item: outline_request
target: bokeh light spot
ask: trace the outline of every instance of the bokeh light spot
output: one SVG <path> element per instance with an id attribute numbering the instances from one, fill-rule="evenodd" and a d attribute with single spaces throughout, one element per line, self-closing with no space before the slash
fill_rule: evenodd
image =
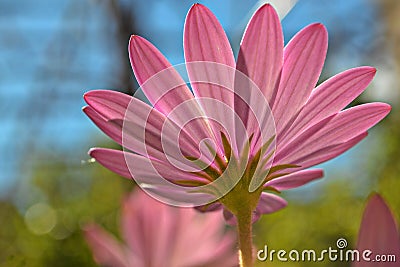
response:
<path id="1" fill-rule="evenodd" d="M 37 203 L 33 205 L 26 211 L 24 219 L 27 226 L 34 234 L 41 235 L 49 233 L 55 226 L 57 222 L 57 215 L 55 210 L 46 203 Z"/>

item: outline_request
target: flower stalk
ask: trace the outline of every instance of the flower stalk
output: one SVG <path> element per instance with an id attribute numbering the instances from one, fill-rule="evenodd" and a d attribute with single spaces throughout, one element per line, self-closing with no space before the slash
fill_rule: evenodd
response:
<path id="1" fill-rule="evenodd" d="M 245 208 L 240 210 L 237 216 L 237 227 L 239 239 L 239 261 L 241 267 L 249 267 L 253 266 L 252 235 L 252 212 L 249 208 Z"/>
<path id="2" fill-rule="evenodd" d="M 249 267 L 253 266 L 253 254 L 252 231 L 252 225 L 254 221 L 254 212 L 262 192 L 262 187 L 252 193 L 248 191 L 250 180 L 248 176 L 244 176 L 233 189 L 233 190 L 226 195 L 221 200 L 229 211 L 236 217 L 236 223 L 238 235 L 239 255 L 239 263 L 241 267 Z"/>

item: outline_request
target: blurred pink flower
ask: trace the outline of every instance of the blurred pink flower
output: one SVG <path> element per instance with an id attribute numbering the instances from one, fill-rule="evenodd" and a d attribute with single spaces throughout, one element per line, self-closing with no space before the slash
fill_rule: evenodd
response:
<path id="1" fill-rule="evenodd" d="M 123 237 L 126 244 L 122 244 L 99 226 L 95 224 L 87 225 L 84 230 L 86 239 L 93 252 L 96 262 L 104 266 L 121 267 L 157 267 L 162 266 L 185 267 L 216 266 L 237 266 L 237 254 L 235 250 L 235 239 L 232 232 L 224 232 L 224 220 L 220 214 L 214 213 L 203 214 L 189 208 L 180 208 L 172 207 L 154 200 L 141 190 L 132 192 L 123 204 L 121 228 Z"/>
<path id="2" fill-rule="evenodd" d="M 275 10 L 268 3 L 258 9 L 251 19 L 243 37 L 236 63 L 228 39 L 221 25 L 211 11 L 201 4 L 195 4 L 190 10 L 186 19 L 184 34 L 184 51 L 192 92 L 163 55 L 150 42 L 139 36 L 132 36 L 129 45 L 130 59 L 134 73 L 144 93 L 153 107 L 129 95 L 107 90 L 96 90 L 86 93 L 84 98 L 88 105 L 83 110 L 98 127 L 115 141 L 127 148 L 126 152 L 102 148 L 91 149 L 89 153 L 98 162 L 116 173 L 129 178 L 140 178 L 143 184 L 154 183 L 155 171 L 167 180 L 177 185 L 198 187 L 212 183 L 220 177 L 229 163 L 237 161 L 240 166 L 243 158 L 247 160 L 243 176 L 234 177 L 238 172 L 228 173 L 226 181 L 239 181 L 235 188 L 222 198 L 202 207 L 205 211 L 225 207 L 225 217 L 233 223 L 235 206 L 248 205 L 254 211 L 253 222 L 262 214 L 274 212 L 286 206 L 287 202 L 275 193 L 280 191 L 298 187 L 323 176 L 322 169 L 306 169 L 329 160 L 345 152 L 367 136 L 367 130 L 384 118 L 390 111 L 390 105 L 383 103 L 368 103 L 342 110 L 364 91 L 374 77 L 376 70 L 371 67 L 358 67 L 340 73 L 317 86 L 327 51 L 327 31 L 322 24 L 313 24 L 298 32 L 285 47 L 281 25 Z M 215 145 L 216 156 L 204 171 L 192 172 L 177 168 L 169 159 L 176 157 L 165 152 L 165 148 L 179 146 L 186 159 L 200 157 L 199 147 L 203 139 L 211 140 Z M 229 71 L 225 70 L 192 67 L 192 62 L 209 62 L 237 70 L 246 75 L 259 88 L 259 92 L 245 86 L 234 86 L 234 92 L 215 84 L 198 83 L 202 75 L 226 84 L 234 80 Z M 232 124 L 234 114 L 239 117 L 249 138 L 239 137 L 238 124 Z M 167 69 L 165 82 L 146 84 L 149 79 Z M 210 104 L 204 99 L 211 99 L 233 110 L 233 115 L 229 114 L 217 105 Z M 275 123 L 266 124 L 269 109 Z M 261 179 L 254 190 L 250 190 L 254 179 Z M 175 128 L 180 129 L 178 140 L 168 132 L 175 133 Z M 132 124 L 132 131 L 123 131 L 126 124 Z M 267 133 L 270 125 L 274 125 L 274 134 Z M 255 164 L 261 170 L 253 177 Z M 177 112 L 174 108 L 190 102 Z M 166 146 L 161 139 L 166 137 L 169 142 Z M 210 123 L 214 119 L 218 119 L 219 124 Z M 250 147 L 242 146 L 247 140 Z M 195 118 L 187 125 L 190 118 Z"/>
<path id="3" fill-rule="evenodd" d="M 365 209 L 359 232 L 357 248 L 360 253 L 365 250 L 369 250 L 373 253 L 369 257 L 372 261 L 368 262 L 361 259 L 359 262 L 354 262 L 351 266 L 358 267 L 378 266 L 381 267 L 398 267 L 400 259 L 400 237 L 397 223 L 388 206 L 379 194 L 373 194 L 370 198 Z M 374 260 L 376 255 L 387 257 L 389 255 L 395 255 L 396 258 L 394 262 L 378 262 Z"/>

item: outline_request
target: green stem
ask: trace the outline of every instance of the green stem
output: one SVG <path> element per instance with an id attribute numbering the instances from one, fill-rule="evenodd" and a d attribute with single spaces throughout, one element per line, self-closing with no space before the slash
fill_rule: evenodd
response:
<path id="1" fill-rule="evenodd" d="M 239 211 L 237 215 L 237 222 L 239 238 L 239 259 L 241 267 L 253 267 L 253 255 L 252 251 L 253 247 L 252 240 L 252 213 L 251 209 L 245 208 Z"/>

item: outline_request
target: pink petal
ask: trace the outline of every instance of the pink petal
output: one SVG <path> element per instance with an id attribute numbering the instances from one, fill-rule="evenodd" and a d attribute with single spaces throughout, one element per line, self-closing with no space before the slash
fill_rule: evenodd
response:
<path id="1" fill-rule="evenodd" d="M 223 146 L 220 137 L 220 132 L 230 133 L 234 133 L 233 122 L 233 83 L 235 62 L 231 47 L 224 31 L 217 19 L 208 8 L 200 4 L 194 4 L 190 10 L 186 19 L 184 33 L 184 48 L 187 71 L 190 79 L 193 91 L 205 114 L 208 118 L 218 122 L 211 124 L 215 137 L 218 141 L 218 145 L 222 151 Z"/>
<path id="2" fill-rule="evenodd" d="M 166 115 L 176 106 L 185 101 L 193 98 L 193 96 L 180 76 L 162 54 L 148 41 L 142 37 L 135 35 L 130 37 L 129 48 L 129 54 L 132 67 L 137 80 L 139 84 L 142 88 L 146 96 L 155 107 Z M 147 80 L 149 79 L 154 75 L 159 73 L 164 72 L 162 75 L 163 80 L 166 84 L 157 83 L 153 82 L 146 85 Z M 175 88 L 174 90 L 170 91 L 168 90 Z M 155 86 L 150 88 L 150 85 Z"/>
<path id="3" fill-rule="evenodd" d="M 93 121 L 99 128 L 120 144 L 134 151 L 143 155 L 147 155 L 148 145 L 152 148 L 156 148 L 152 155 L 159 158 L 163 155 L 154 155 L 154 153 L 162 152 L 161 146 L 155 147 L 157 142 L 145 142 L 145 132 L 151 132 L 154 136 L 159 136 L 166 120 L 165 116 L 145 103 L 135 98 L 133 98 L 125 94 L 109 90 L 93 90 L 84 95 L 85 100 L 94 111 L 102 116 L 96 116 L 92 110 L 83 110 Z M 122 140 L 122 131 L 125 131 L 125 137 Z M 123 129 L 123 123 L 130 124 Z M 132 135 L 126 136 L 129 131 Z"/>
<path id="4" fill-rule="evenodd" d="M 235 121 L 235 136 L 238 148 L 242 149 L 245 143 L 249 140 L 250 136 L 253 136 L 250 148 L 250 153 L 254 155 L 261 147 L 264 144 L 272 137 L 276 134 L 273 115 L 267 100 L 262 92 L 247 76 L 240 72 L 236 72 L 234 89 L 235 91 L 234 99 Z M 244 127 L 244 131 L 240 128 Z M 272 145 L 274 147 L 275 140 Z"/>
<path id="5" fill-rule="evenodd" d="M 224 31 L 217 19 L 209 9 L 203 5 L 195 3 L 189 11 L 186 19 L 184 33 L 184 49 L 186 62 L 206 61 L 218 63 L 234 68 L 235 62 L 231 47 Z M 199 87 L 199 84 L 196 84 L 193 89 L 195 93 L 199 93 L 202 97 L 205 90 L 212 95 L 214 92 L 217 96 L 217 93 L 206 87 Z M 196 77 L 196 73 L 192 73 L 189 68 L 189 76 Z M 223 96 L 220 95 L 215 98 L 223 100 Z M 204 72 L 208 72 L 205 68 Z M 199 81 L 195 79 L 194 81 Z"/>
<path id="6" fill-rule="evenodd" d="M 186 181 L 201 185 L 209 184 L 209 180 L 188 172 L 182 171 L 176 168 L 167 162 L 163 162 L 156 160 L 151 160 L 145 157 L 127 152 L 117 150 L 102 148 L 94 148 L 89 151 L 90 156 L 102 165 L 112 171 L 126 178 L 134 178 L 136 183 L 142 186 L 148 192 L 167 203 L 184 206 L 194 206 L 203 205 L 211 202 L 215 200 L 214 195 L 199 192 L 199 187 L 182 186 L 174 184 L 182 181 Z"/>
<path id="7" fill-rule="evenodd" d="M 174 255 L 176 262 L 170 266 L 208 266 L 212 267 L 227 266 L 237 266 L 237 256 L 234 251 L 235 243 L 235 236 L 230 231 L 222 235 L 222 231 L 225 226 L 224 220 L 220 212 L 198 213 L 192 209 L 187 210 L 182 210 L 181 215 L 186 217 L 187 214 L 193 214 L 191 221 L 185 221 L 178 225 L 182 228 L 182 232 L 175 240 L 176 248 Z M 194 253 L 187 254 L 188 248 Z M 193 242 L 193 240 L 197 240 L 197 242 Z"/>
<path id="8" fill-rule="evenodd" d="M 179 222 L 179 217 L 174 218 L 178 213 L 178 211 L 154 199 L 141 190 L 137 190 L 135 194 L 131 194 L 123 203 L 122 217 L 121 224 L 124 237 L 130 249 L 144 262 L 144 266 L 161 266 L 163 261 L 168 260 L 169 257 L 165 248 L 170 246 L 168 244 L 176 233 L 175 223 Z"/>
<path id="9" fill-rule="evenodd" d="M 270 4 L 266 4 L 259 8 L 251 19 L 244 34 L 240 47 L 238 58 L 237 69 L 247 75 L 255 83 L 265 96 L 268 102 L 270 102 L 275 90 L 283 63 L 283 35 L 280 21 L 276 12 Z"/>
<path id="10" fill-rule="evenodd" d="M 259 150 L 262 144 L 275 134 L 275 126 L 272 120 L 272 114 L 270 108 L 270 101 L 275 92 L 282 66 L 283 58 L 283 36 L 281 27 L 278 16 L 270 4 L 266 4 L 256 11 L 248 25 L 241 43 L 238 58 L 237 68 L 240 73 L 236 73 L 235 80 L 235 111 L 241 119 L 246 127 L 248 135 L 253 135 L 253 139 L 250 151 L 252 154 Z M 238 139 L 239 146 L 243 140 Z"/>
<path id="11" fill-rule="evenodd" d="M 92 108 L 98 113 L 100 114 L 105 118 L 109 119 L 122 118 L 124 117 L 128 107 L 133 98 L 126 94 L 115 91 L 109 90 L 92 90 L 84 94 L 84 98 L 87 104 Z"/>
<path id="12" fill-rule="evenodd" d="M 183 157 L 182 153 L 196 158 L 200 156 L 197 143 L 205 136 L 196 136 L 200 139 L 194 142 L 193 137 L 187 131 L 189 127 L 181 128 L 162 114 L 145 103 L 137 99 L 124 94 L 108 90 L 95 90 L 86 93 L 84 97 L 90 108 L 84 108 L 84 111 L 100 129 L 121 145 L 139 154 L 167 161 L 166 156 L 179 162 L 189 164 L 188 160 Z M 208 159 L 202 158 L 207 162 L 212 162 L 211 155 Z M 179 142 L 179 146 L 175 145 Z"/>
<path id="13" fill-rule="evenodd" d="M 135 152 L 146 156 L 149 154 L 156 158 L 163 158 L 162 148 L 155 142 L 145 142 L 145 127 L 154 126 L 149 129 L 154 133 L 159 133 L 166 118 L 161 113 L 153 112 L 152 108 L 143 102 L 125 94 L 109 90 L 94 90 L 86 93 L 84 98 L 91 108 L 84 111 L 100 129 L 118 143 Z M 123 123 L 129 119 L 132 124 L 129 128 L 133 134 L 122 137 L 122 133 L 125 129 L 125 134 L 127 133 L 128 127 L 123 130 Z"/>
<path id="14" fill-rule="evenodd" d="M 124 152 L 117 150 L 102 148 L 93 148 L 89 150 L 88 154 L 95 159 L 95 160 L 108 169 L 124 177 L 129 179 L 133 178 L 131 173 L 126 163 L 125 159 Z M 145 161 L 145 158 L 143 158 L 143 161 Z"/>
<path id="15" fill-rule="evenodd" d="M 208 137 L 212 136 L 211 130 L 204 120 L 200 119 L 204 116 L 203 112 L 195 100 L 189 89 L 178 73 L 158 50 L 149 42 L 143 38 L 138 36 L 132 36 L 129 45 L 129 53 L 132 67 L 136 77 L 144 93 L 150 102 L 158 110 L 177 123 L 182 128 L 188 122 L 195 119 L 191 126 L 186 130 L 196 137 Z"/>
<path id="16" fill-rule="evenodd" d="M 335 145 L 330 146 L 309 154 L 301 158 L 295 160 L 299 166 L 302 166 L 298 169 L 305 169 L 309 167 L 314 166 L 327 161 L 338 156 L 342 154 L 357 144 L 367 136 L 367 131 L 348 141 L 341 144 Z M 293 169 L 294 172 L 297 169 Z"/>
<path id="17" fill-rule="evenodd" d="M 287 206 L 287 201 L 284 199 L 274 194 L 263 192 L 262 193 L 256 209 L 256 214 L 262 215 L 263 214 L 269 214 L 275 212 L 284 208 Z"/>
<path id="18" fill-rule="evenodd" d="M 319 132 L 311 138 L 308 139 L 307 145 L 313 143 L 313 146 L 317 146 L 316 144 L 324 142 L 327 144 L 336 144 L 347 141 L 352 138 L 366 131 L 384 118 L 389 113 L 391 109 L 390 105 L 383 103 L 368 103 L 347 109 L 339 113 Z"/>
<path id="19" fill-rule="evenodd" d="M 152 160 L 142 156 L 118 150 L 103 148 L 91 148 L 88 154 L 103 166 L 120 175 L 127 178 L 133 178 L 145 181 L 151 183 L 160 179 L 160 174 L 164 179 L 175 180 L 192 180 L 206 183 L 208 181 L 204 179 L 186 172 L 183 172 L 169 164 L 155 160 Z"/>
<path id="20" fill-rule="evenodd" d="M 323 129 L 333 118 L 336 114 L 329 117 L 328 117 L 308 128 L 308 129 L 295 139 L 290 142 L 286 144 L 282 144 L 280 148 L 279 146 L 278 148 L 274 159 L 277 165 L 278 163 L 282 164 L 284 164 L 288 163 L 283 160 L 289 157 L 293 154 L 293 148 L 296 148 L 301 145 L 305 142 L 307 141 L 307 139 L 311 138 Z M 281 163 L 284 162 L 286 163 Z"/>
<path id="21" fill-rule="evenodd" d="M 88 117 L 105 133 L 116 142 L 122 146 L 124 142 L 126 147 L 143 155 L 148 155 L 144 144 L 144 139 L 141 135 L 144 131 L 143 127 L 147 125 L 148 121 L 152 108 L 143 102 L 133 98 L 126 94 L 109 90 L 92 90 L 84 94 L 84 98 L 90 107 L 85 107 L 83 110 Z M 138 131 L 138 137 L 127 140 L 122 138 L 122 127 L 123 121 L 128 118 L 136 123 L 143 128 Z M 142 113 L 142 116 L 138 115 L 128 117 L 128 107 L 137 107 L 137 111 Z M 153 117 L 156 125 L 161 128 L 163 120 L 162 116 L 156 116 L 157 114 L 153 115 Z M 132 100 L 135 104 L 130 105 Z M 119 119 L 120 123 L 115 122 Z"/>
<path id="22" fill-rule="evenodd" d="M 371 67 L 360 67 L 345 71 L 329 79 L 317 87 L 312 93 L 309 99 L 299 114 L 294 122 L 290 127 L 287 133 L 284 133 L 283 136 L 278 137 L 278 143 L 286 143 L 309 127 L 330 116 L 338 112 L 345 107 L 360 94 L 361 94 L 372 80 L 376 72 L 376 69 Z"/>
<path id="23" fill-rule="evenodd" d="M 116 120 L 117 124 L 123 125 L 123 146 L 147 157 L 165 162 L 169 162 L 178 168 L 187 171 L 199 171 L 199 169 L 194 163 L 185 157 L 189 156 L 202 159 L 202 162 L 208 163 L 206 165 L 212 164 L 214 158 L 206 146 L 200 146 L 201 151 L 198 151 L 198 146 L 189 134 L 185 130 L 178 127 L 170 120 L 162 118 L 166 120 L 162 123 L 162 128 L 157 126 L 157 120 L 153 120 L 153 114 L 149 114 L 147 123 L 145 122 L 141 123 L 143 116 L 137 116 L 135 121 L 124 121 Z"/>
<path id="24" fill-rule="evenodd" d="M 319 169 L 314 169 L 312 170 L 308 170 L 298 171 L 288 175 L 270 180 L 263 186 L 266 187 L 271 187 L 279 191 L 291 189 L 296 188 L 315 180 L 323 177 L 323 170 Z"/>
<path id="25" fill-rule="evenodd" d="M 357 248 L 360 251 L 369 250 L 373 253 L 369 258 L 374 259 L 375 255 L 395 255 L 397 260 L 400 258 L 400 243 L 398 227 L 393 215 L 385 202 L 380 195 L 374 194 L 369 200 L 365 209 L 359 232 Z M 354 262 L 353 266 L 357 267 L 372 266 L 383 266 L 387 267 L 392 266 L 398 266 L 398 263 L 394 262 L 386 262 L 378 265 L 376 262 L 369 262 L 361 261 L 359 262 Z"/>
<path id="26" fill-rule="evenodd" d="M 343 111 L 334 116 L 324 127 L 317 132 L 311 135 L 309 130 L 307 130 L 284 148 L 278 152 L 276 157 L 279 162 L 284 161 L 287 163 L 294 163 L 296 159 L 300 158 L 324 148 L 345 142 L 363 133 L 383 119 L 390 111 L 390 105 L 383 103 L 369 103 L 350 108 Z M 282 159 L 281 160 L 282 155 L 287 155 Z"/>
<path id="27" fill-rule="evenodd" d="M 93 122 L 98 128 L 115 141 L 119 144 L 122 145 L 122 134 L 121 127 L 114 123 L 106 120 L 106 119 L 97 113 L 94 109 L 89 106 L 85 106 L 82 110 Z"/>
<path id="28" fill-rule="evenodd" d="M 140 257 L 145 260 L 145 266 L 232 266 L 232 259 L 237 259 L 233 249 L 234 241 L 234 237 L 228 233 L 222 236 L 224 226 L 221 214 L 213 213 L 200 214 L 193 209 L 171 207 L 153 199 L 140 190 L 136 193 L 131 195 L 124 203 L 123 210 L 122 225 L 124 236 L 130 247 Z M 186 253 L 191 250 L 193 253 Z"/>
<path id="29" fill-rule="evenodd" d="M 131 262 L 135 259 L 128 259 L 128 250 L 120 244 L 119 244 L 115 238 L 111 236 L 100 227 L 94 224 L 88 225 L 84 228 L 85 237 L 93 253 L 96 263 L 106 266 L 125 267 L 131 267 L 130 263 L 136 266 L 142 266 L 142 264 L 138 262 Z"/>
<path id="30" fill-rule="evenodd" d="M 284 53 L 284 60 L 281 78 L 276 97 L 273 103 L 273 111 L 277 128 L 278 137 L 288 123 L 294 117 L 307 101 L 317 82 L 322 69 L 326 54 L 327 48 L 327 32 L 325 28 L 322 24 L 314 24 L 305 28 L 293 37 L 293 38 L 285 48 Z"/>

